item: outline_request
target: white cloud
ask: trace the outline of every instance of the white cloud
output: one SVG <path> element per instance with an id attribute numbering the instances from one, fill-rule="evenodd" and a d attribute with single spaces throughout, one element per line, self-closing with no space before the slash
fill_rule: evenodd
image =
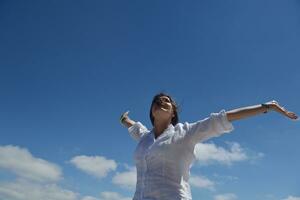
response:
<path id="1" fill-rule="evenodd" d="M 134 189 L 136 185 L 136 168 L 130 168 L 129 171 L 124 172 L 120 173 L 118 173 L 113 177 L 112 182 L 115 184 L 120 186 L 124 188 L 130 189 Z"/>
<path id="2" fill-rule="evenodd" d="M 214 198 L 214 200 L 236 200 L 237 198 L 237 196 L 235 194 L 231 193 L 227 193 L 225 194 L 215 195 Z"/>
<path id="3" fill-rule="evenodd" d="M 272 200 L 278 200 L 278 198 L 276 197 L 277 196 L 271 193 L 268 194 L 264 194 L 262 197 L 262 198 Z"/>
<path id="4" fill-rule="evenodd" d="M 245 152 L 240 146 L 238 143 L 232 142 L 234 143 L 229 143 L 230 150 L 227 150 L 222 147 L 217 147 L 215 144 L 211 143 L 200 143 L 196 145 L 194 152 L 197 160 L 202 164 L 209 164 L 215 162 L 217 162 L 223 164 L 230 165 L 234 162 L 238 161 L 242 161 L 248 159 L 248 157 Z"/>
<path id="5" fill-rule="evenodd" d="M 85 196 L 80 200 L 100 200 L 96 198 L 91 196 Z"/>
<path id="6" fill-rule="evenodd" d="M 215 178 L 221 181 L 237 181 L 239 178 L 235 176 L 226 175 L 222 175 L 215 173 L 213 174 L 214 178 Z"/>
<path id="7" fill-rule="evenodd" d="M 98 156 L 90 156 L 80 155 L 82 156 L 77 156 L 72 158 L 70 162 L 76 166 L 79 169 L 93 176 L 95 176 L 99 178 L 101 178 L 105 177 L 108 173 L 108 172 L 113 171 L 116 169 L 117 165 L 115 161 L 113 160 L 109 160 L 104 157 Z"/>
<path id="8" fill-rule="evenodd" d="M 104 200 L 132 200 L 132 198 L 126 197 L 121 196 L 119 193 L 114 192 L 110 192 L 106 191 L 107 192 L 102 192 L 101 194 L 101 198 L 99 199 Z"/>
<path id="9" fill-rule="evenodd" d="M 15 174 L 20 177 L 31 180 L 40 182 L 57 181 L 61 178 L 61 169 L 56 165 L 45 160 L 38 158 L 34 157 L 27 149 L 21 148 L 17 146 L 8 145 L 6 146 L 0 146 L 0 167 L 9 171 Z"/>
<path id="10" fill-rule="evenodd" d="M 15 200 L 45 200 L 43 199 L 52 200 L 76 200 L 77 198 L 77 194 L 71 191 L 67 190 L 61 188 L 55 184 L 44 184 L 22 180 L 18 179 L 20 180 L 18 180 L 14 182 L 4 183 L 0 183 L 0 199 Z"/>
<path id="11" fill-rule="evenodd" d="M 202 176 L 191 176 L 189 180 L 189 181 L 192 187 L 193 186 L 199 188 L 209 189 L 210 190 L 214 190 L 215 183 L 207 178 Z"/>
<path id="12" fill-rule="evenodd" d="M 88 196 L 82 196 L 78 193 L 72 191 L 61 187 L 56 183 L 61 179 L 62 173 L 60 167 L 45 160 L 35 157 L 26 149 L 11 145 L 6 146 L 0 146 L 0 168 L 8 170 L 16 175 L 16 180 L 12 181 L 0 182 L 0 199 L 11 200 L 80 200 L 131 200 L 131 198 L 126 198 L 115 192 L 103 192 L 99 198 Z M 103 157 L 95 156 L 96 157 L 80 156 L 72 158 L 71 163 L 80 169 L 90 174 L 101 178 L 105 176 L 108 172 L 116 169 L 117 165 L 114 160 L 109 160 Z M 131 169 L 129 172 L 119 174 L 116 179 L 121 184 L 126 184 L 126 174 L 132 173 Z"/>
<path id="13" fill-rule="evenodd" d="M 290 196 L 289 196 L 286 198 L 282 200 L 300 200 L 300 197 Z"/>

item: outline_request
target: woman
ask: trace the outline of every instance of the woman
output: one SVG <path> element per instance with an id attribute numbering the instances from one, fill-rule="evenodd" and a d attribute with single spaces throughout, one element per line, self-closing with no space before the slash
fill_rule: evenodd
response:
<path id="1" fill-rule="evenodd" d="M 190 188 L 188 181 L 189 177 L 190 169 L 194 160 L 194 146 L 198 143 L 213 137 L 232 131 L 234 128 L 231 122 L 237 120 L 262 113 L 266 113 L 270 110 L 278 112 L 292 119 L 298 119 L 296 114 L 286 110 L 275 101 L 272 101 L 262 104 L 235 109 L 225 112 L 224 108 L 218 113 L 211 113 L 209 117 L 194 123 L 179 123 L 178 120 L 177 106 L 174 100 L 167 94 L 161 93 L 154 96 L 150 109 L 150 119 L 153 126 L 152 130 L 149 130 L 139 122 L 136 122 L 130 119 L 127 112 L 121 116 L 121 123 L 127 127 L 129 132 L 134 139 L 138 141 L 137 147 L 134 153 L 134 157 L 137 169 L 137 179 L 136 190 L 133 200 L 192 200 Z"/>

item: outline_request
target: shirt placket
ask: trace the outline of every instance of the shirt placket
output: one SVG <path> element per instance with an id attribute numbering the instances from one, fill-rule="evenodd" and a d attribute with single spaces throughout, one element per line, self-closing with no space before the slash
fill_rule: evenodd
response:
<path id="1" fill-rule="evenodd" d="M 146 157 L 149 155 L 150 151 L 154 146 L 156 144 L 160 141 L 161 138 L 167 134 L 169 127 L 168 129 L 164 131 L 165 132 L 155 139 L 153 134 L 152 136 L 152 144 L 147 147 L 146 148 L 144 152 L 143 159 L 142 157 L 143 168 L 141 180 L 142 180 L 141 183 L 142 184 L 141 188 L 140 199 L 143 199 L 144 195 L 145 187 L 146 184 L 148 188 L 149 187 L 150 187 L 149 183 L 146 183 L 146 181 L 148 181 L 147 175 L 147 171 L 148 169 Z"/>
<path id="2" fill-rule="evenodd" d="M 146 158 L 144 155 L 143 160 L 143 168 L 141 180 L 141 188 L 140 199 L 143 199 L 144 194 L 145 182 L 145 178 L 147 170 L 147 167 Z"/>
<path id="3" fill-rule="evenodd" d="M 145 188 L 145 184 L 148 185 L 150 184 L 146 183 L 147 179 L 146 176 L 147 178 L 147 171 L 148 169 L 146 157 L 148 156 L 150 150 L 152 145 L 153 145 L 155 141 L 153 141 L 153 144 L 152 144 L 148 147 L 145 149 L 144 154 L 142 161 L 143 165 L 142 177 L 141 178 L 142 189 L 140 195 L 141 193 L 141 199 L 143 199 L 144 195 Z"/>

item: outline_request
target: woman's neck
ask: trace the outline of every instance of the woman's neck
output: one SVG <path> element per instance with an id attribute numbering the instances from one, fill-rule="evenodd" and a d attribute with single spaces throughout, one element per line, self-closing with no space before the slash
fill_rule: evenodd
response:
<path id="1" fill-rule="evenodd" d="M 169 125 L 170 123 L 169 121 L 163 122 L 158 122 L 154 121 L 154 130 L 155 138 L 159 137 Z"/>

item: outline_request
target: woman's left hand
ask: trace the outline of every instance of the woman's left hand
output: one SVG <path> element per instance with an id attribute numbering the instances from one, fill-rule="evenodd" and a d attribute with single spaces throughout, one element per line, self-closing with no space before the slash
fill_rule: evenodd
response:
<path id="1" fill-rule="evenodd" d="M 284 107 L 280 106 L 278 102 L 274 100 L 264 103 L 268 105 L 269 105 L 271 109 L 272 109 L 286 116 L 291 119 L 296 120 L 297 120 L 298 116 L 294 113 L 285 109 Z"/>

